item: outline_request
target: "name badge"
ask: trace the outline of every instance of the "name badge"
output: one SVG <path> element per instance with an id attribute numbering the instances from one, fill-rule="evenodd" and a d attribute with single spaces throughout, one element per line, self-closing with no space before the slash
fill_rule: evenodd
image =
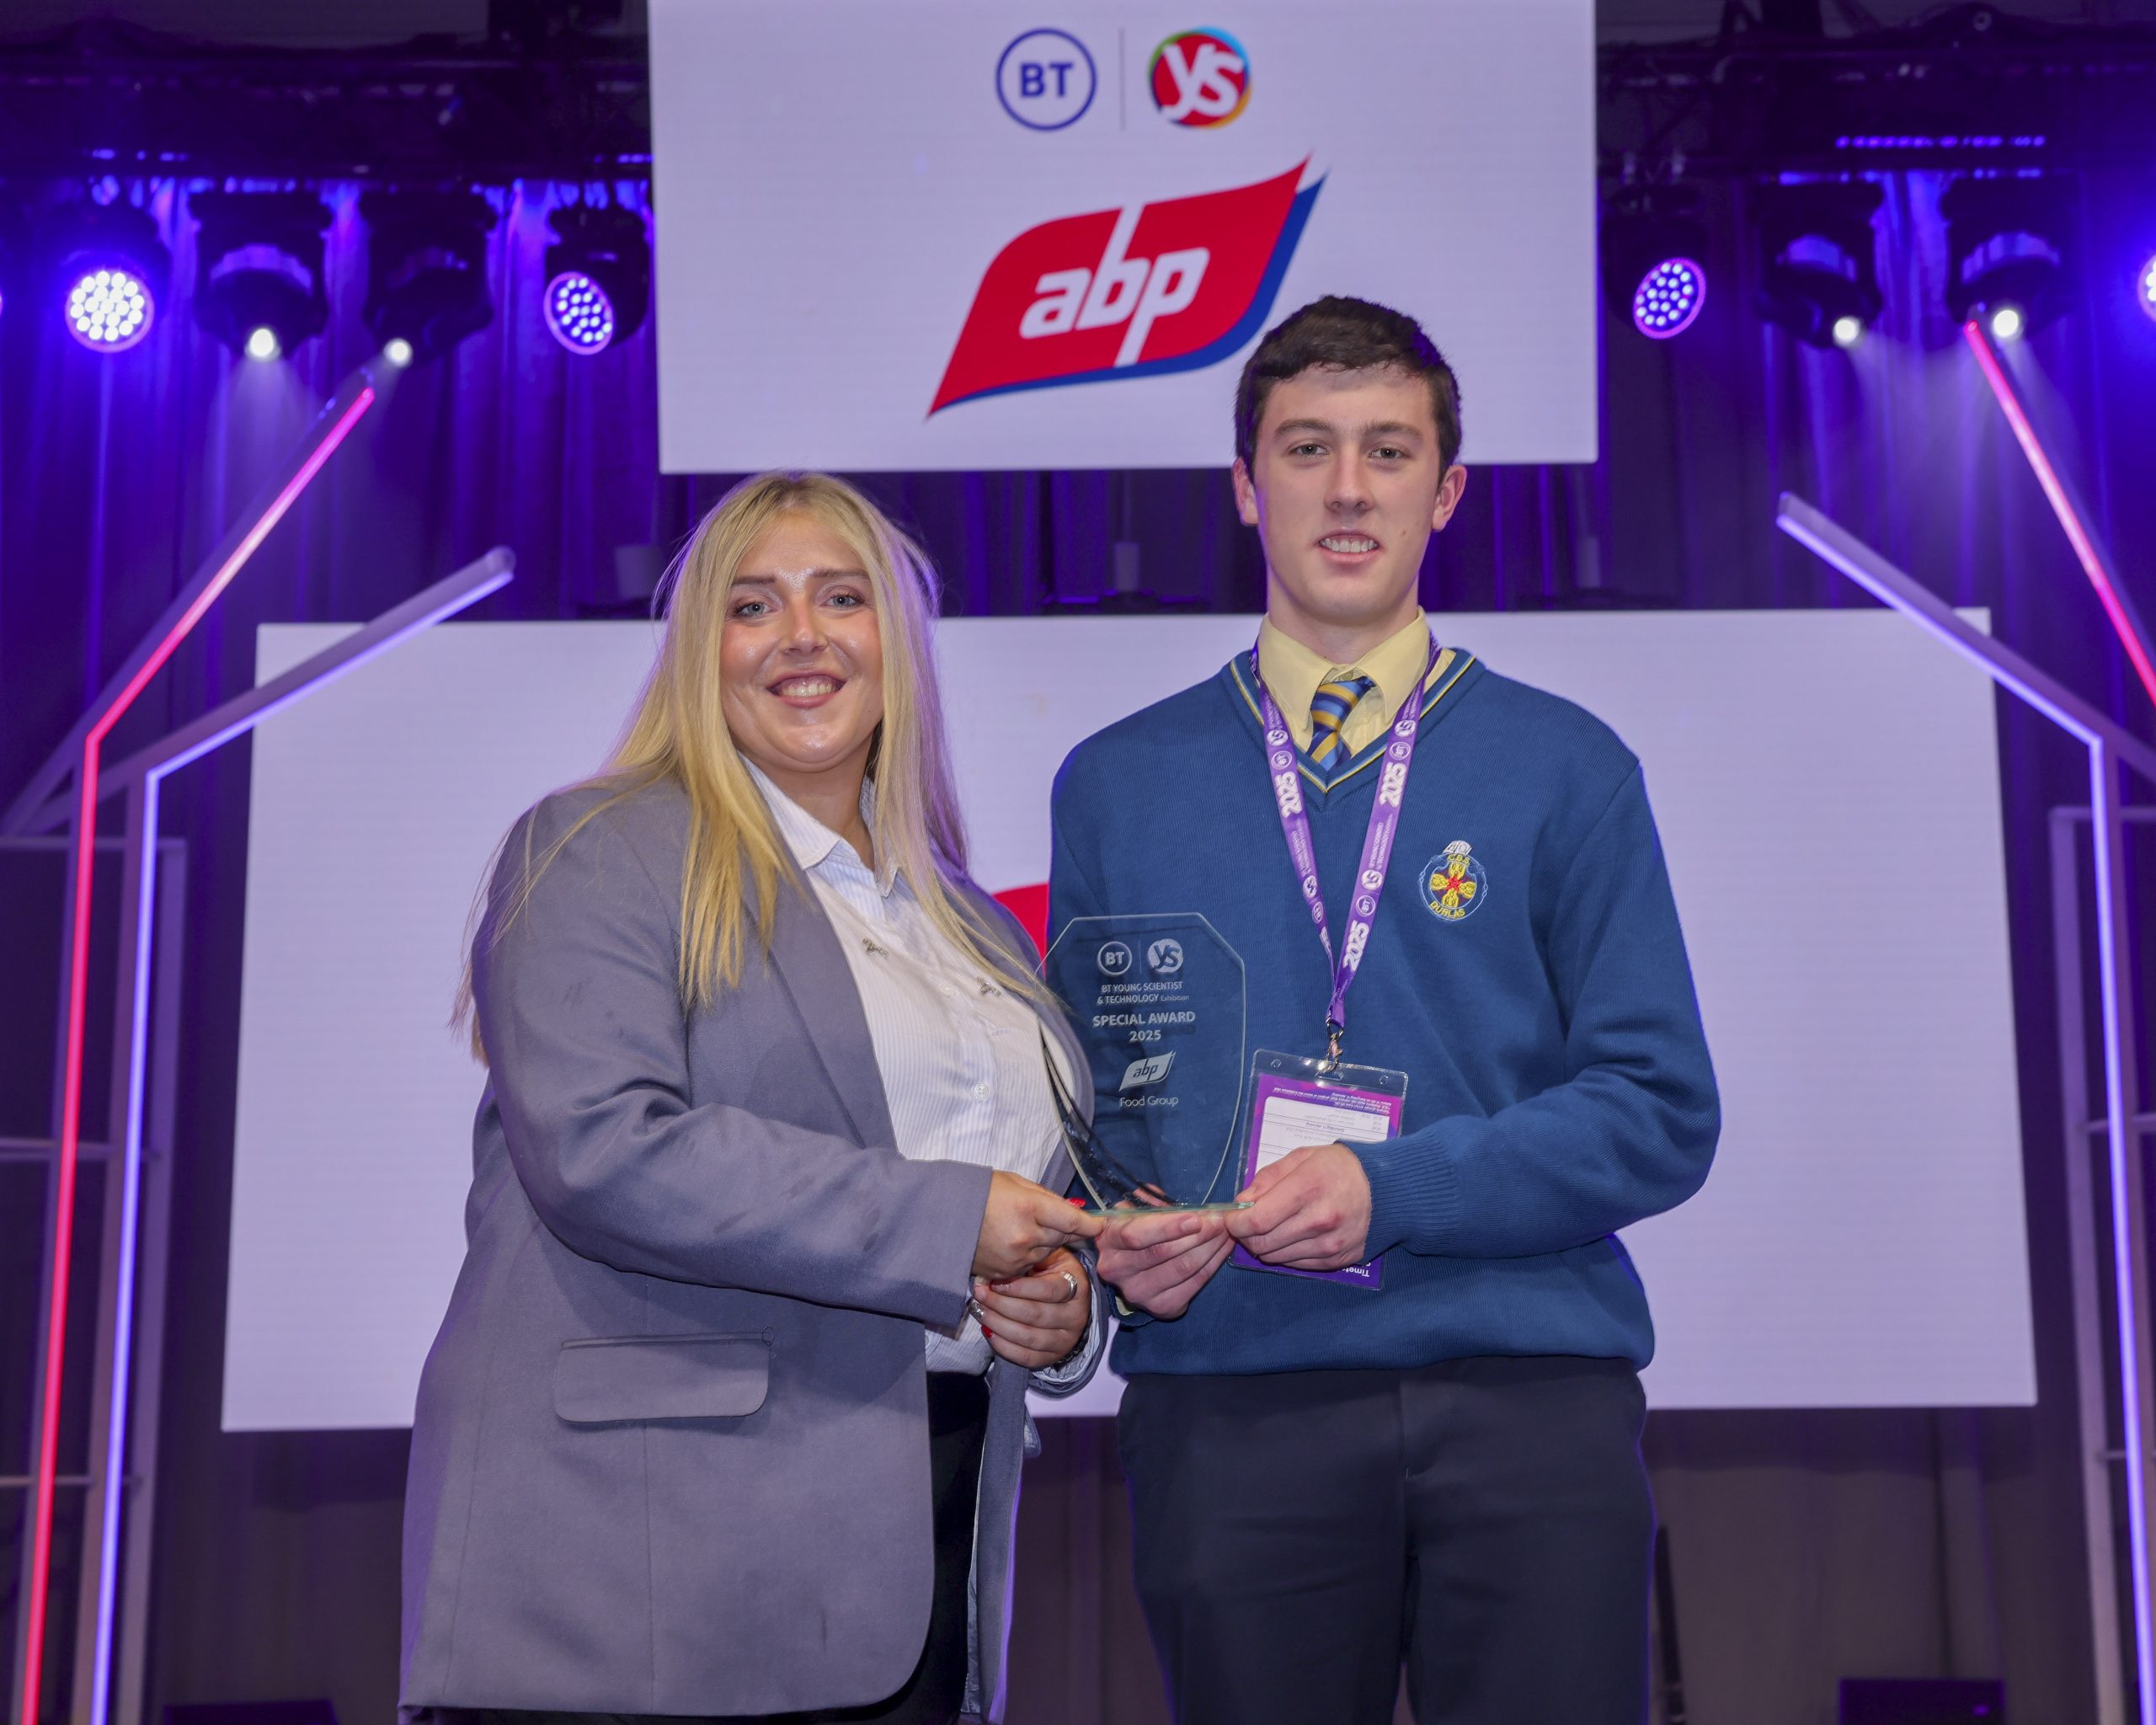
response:
<path id="1" fill-rule="evenodd" d="M 1243 1179 L 1245 1187 L 1264 1168 L 1305 1146 L 1385 1141 L 1399 1135 L 1408 1076 L 1405 1072 L 1260 1049 L 1253 1059 Z M 1239 1243 L 1231 1260 L 1241 1268 L 1375 1290 L 1382 1284 L 1382 1255 L 1332 1272 L 1309 1270 L 1263 1263 Z"/>

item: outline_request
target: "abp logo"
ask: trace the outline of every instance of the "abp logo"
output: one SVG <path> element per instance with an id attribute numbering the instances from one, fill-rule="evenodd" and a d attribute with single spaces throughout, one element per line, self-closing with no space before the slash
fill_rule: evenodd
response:
<path id="1" fill-rule="evenodd" d="M 1154 101 L 1165 119 L 1187 127 L 1215 127 L 1227 124 L 1240 115 L 1249 101 L 1249 57 L 1238 41 L 1223 29 L 1204 29 L 1185 31 L 1164 40 L 1155 49 L 1148 67 L 1148 82 Z"/>
<path id="2" fill-rule="evenodd" d="M 984 275 L 929 412 L 979 397 L 1015 391 L 1203 368 L 1235 353 L 1262 327 L 1323 180 L 1298 189 L 1307 162 L 1268 181 L 1216 192 L 1061 218 L 1027 230 L 1001 248 Z"/>

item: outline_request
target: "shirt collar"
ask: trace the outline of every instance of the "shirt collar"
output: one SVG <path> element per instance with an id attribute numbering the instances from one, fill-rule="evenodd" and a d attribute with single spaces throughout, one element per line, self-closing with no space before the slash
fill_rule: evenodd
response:
<path id="1" fill-rule="evenodd" d="M 825 825 L 787 796 L 763 771 L 744 756 L 744 763 L 763 796 L 783 842 L 804 873 L 814 873 L 827 868 L 849 869 L 866 877 L 870 873 L 849 841 Z M 864 777 L 859 804 L 863 820 L 873 830 L 876 807 L 874 779 Z M 888 895 L 894 883 L 894 872 L 887 862 L 874 873 L 878 892 Z"/>
<path id="2" fill-rule="evenodd" d="M 1262 624 L 1258 643 L 1259 670 L 1267 688 L 1299 734 L 1307 727 L 1311 702 L 1321 684 L 1337 676 L 1353 673 L 1371 677 L 1375 686 L 1362 697 L 1364 702 L 1379 699 L 1382 715 L 1389 724 L 1419 687 L 1428 664 L 1430 633 L 1425 613 L 1418 608 L 1412 620 L 1352 665 L 1345 665 L 1327 660 L 1276 628 L 1268 617 Z"/>

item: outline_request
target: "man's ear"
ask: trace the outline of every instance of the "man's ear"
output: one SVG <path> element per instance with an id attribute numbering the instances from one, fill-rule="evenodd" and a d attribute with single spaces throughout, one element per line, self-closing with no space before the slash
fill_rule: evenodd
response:
<path id="1" fill-rule="evenodd" d="M 1243 524 L 1254 526 L 1258 525 L 1257 500 L 1254 484 L 1246 462 L 1239 456 L 1233 463 L 1231 473 L 1239 517 Z"/>
<path id="2" fill-rule="evenodd" d="M 1467 470 L 1455 461 L 1442 478 L 1433 508 L 1432 524 L 1433 531 L 1441 531 L 1446 525 L 1460 503 L 1466 485 Z"/>

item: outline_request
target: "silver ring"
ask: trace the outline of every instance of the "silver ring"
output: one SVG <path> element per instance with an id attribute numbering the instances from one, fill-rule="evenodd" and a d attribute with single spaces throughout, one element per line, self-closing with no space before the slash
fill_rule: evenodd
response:
<path id="1" fill-rule="evenodd" d="M 1070 1290 L 1065 1303 L 1079 1297 L 1079 1284 L 1075 1276 L 1067 1270 L 1059 1272 Z"/>

